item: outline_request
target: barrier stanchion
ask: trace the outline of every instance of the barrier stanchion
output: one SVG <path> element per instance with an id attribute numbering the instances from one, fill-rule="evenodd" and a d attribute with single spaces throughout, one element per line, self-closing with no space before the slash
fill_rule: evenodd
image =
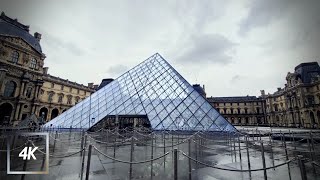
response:
<path id="1" fill-rule="evenodd" d="M 238 135 L 238 142 L 239 154 L 240 162 L 242 165 L 242 161 L 241 148 L 240 139 L 240 135 Z"/>
<path id="2" fill-rule="evenodd" d="M 153 158 L 153 139 L 154 139 L 152 136 L 151 143 L 151 159 L 154 159 Z M 153 161 L 151 160 L 151 179 L 153 179 Z"/>
<path id="3" fill-rule="evenodd" d="M 54 139 L 53 152 L 55 151 L 56 140 L 57 138 L 58 132 L 56 131 Z"/>
<path id="4" fill-rule="evenodd" d="M 177 149 L 174 149 L 174 180 L 178 180 L 178 153 Z"/>
<path id="5" fill-rule="evenodd" d="M 165 142 L 165 137 L 163 140 L 163 147 L 164 145 L 163 150 L 164 155 L 166 151 L 165 148 L 166 150 L 165 145 L 166 147 Z M 164 172 L 165 170 L 166 165 L 165 167 L 166 162 L 165 164 L 166 161 L 166 158 L 164 156 Z"/>
<path id="6" fill-rule="evenodd" d="M 261 147 L 262 161 L 263 166 L 264 170 L 264 180 L 267 180 L 267 176 L 266 165 L 265 159 L 264 148 L 263 142 L 261 142 Z"/>
<path id="7" fill-rule="evenodd" d="M 192 173 L 191 160 L 192 159 L 188 158 L 188 170 L 189 180 L 193 179 L 192 178 Z M 188 139 L 188 154 L 191 158 L 191 139 Z"/>
<path id="8" fill-rule="evenodd" d="M 84 130 L 82 131 L 81 144 L 81 149 L 83 149 L 83 144 L 84 146 L 83 142 L 84 144 Z M 82 157 L 82 152 L 83 154 L 82 150 L 80 154 Z"/>
<path id="9" fill-rule="evenodd" d="M 87 163 L 86 176 L 85 180 L 89 180 L 90 165 L 91 161 L 92 147 L 91 143 L 89 146 L 88 155 Z"/>
<path id="10" fill-rule="evenodd" d="M 303 156 L 299 155 L 298 156 L 298 164 L 300 169 L 301 177 L 302 180 L 307 180 L 307 176 L 305 166 L 303 158 L 302 160 Z"/>
<path id="11" fill-rule="evenodd" d="M 250 170 L 251 169 L 250 160 L 249 150 L 248 141 L 248 137 L 247 136 L 245 137 L 246 141 L 246 147 L 247 155 L 247 159 L 248 163 L 247 161 L 248 165 L 248 169 Z M 251 180 L 251 171 L 249 171 L 249 176 Z"/>
<path id="12" fill-rule="evenodd" d="M 80 180 L 82 180 L 83 176 L 84 167 L 85 157 L 86 148 L 87 138 L 87 134 L 85 134 L 84 137 L 84 143 L 83 147 L 82 162 L 81 167 Z"/>
<path id="13" fill-rule="evenodd" d="M 289 160 L 287 148 L 286 142 L 285 140 L 284 145 L 286 158 L 287 162 Z M 291 180 L 291 176 L 290 165 L 289 164 L 287 165 L 288 169 L 289 180 Z"/>
<path id="14" fill-rule="evenodd" d="M 311 149 L 310 147 L 311 151 L 311 159 L 313 163 L 315 161 L 315 157 L 313 156 L 315 156 L 314 152 L 315 154 L 314 144 L 313 135 L 312 137 L 312 133 L 310 130 L 309 133 L 311 144 Z M 316 169 L 314 164 L 312 163 L 313 173 L 316 177 Z"/>
<path id="15" fill-rule="evenodd" d="M 134 140 L 132 136 L 131 138 L 131 142 L 130 157 L 130 162 L 134 161 L 133 160 L 133 156 L 134 146 Z M 131 180 L 132 178 L 132 163 L 130 163 L 129 175 L 129 179 Z"/>
<path id="16" fill-rule="evenodd" d="M 23 171 L 26 171 L 27 165 L 27 161 L 29 160 L 25 159 L 23 165 Z M 21 180 L 24 180 L 25 178 L 25 174 L 22 174 L 21 176 Z M 30 144 L 31 146 L 30 141 L 28 141 L 27 146 L 28 147 L 30 146 Z M 29 148 L 28 148 L 27 149 L 26 155 L 27 154 L 29 154 Z"/>

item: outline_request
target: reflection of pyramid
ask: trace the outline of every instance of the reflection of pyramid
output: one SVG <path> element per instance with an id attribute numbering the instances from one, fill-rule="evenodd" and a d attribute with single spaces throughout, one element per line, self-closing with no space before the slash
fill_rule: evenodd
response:
<path id="1" fill-rule="evenodd" d="M 177 71 L 157 53 L 113 81 L 84 100 L 49 122 L 44 127 L 50 127 L 51 123 L 53 127 L 70 128 L 90 128 L 108 115 L 147 115 L 153 129 L 162 130 L 160 129 L 175 130 L 202 130 L 225 131 L 236 131 L 236 129 L 229 123 L 208 103 L 206 99 L 199 94 Z"/>

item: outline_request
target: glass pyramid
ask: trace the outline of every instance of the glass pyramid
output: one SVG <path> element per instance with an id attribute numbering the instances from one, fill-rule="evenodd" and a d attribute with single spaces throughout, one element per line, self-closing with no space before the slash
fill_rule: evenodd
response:
<path id="1" fill-rule="evenodd" d="M 160 55 L 157 53 L 141 63 L 119 77 L 101 89 L 94 93 L 89 97 L 77 104 L 65 112 L 44 125 L 44 127 L 65 128 L 90 128 L 109 115 L 147 115 L 151 125 L 152 129 L 159 130 L 198 130 L 221 131 L 238 131 L 211 106 L 207 100 L 203 97 Z"/>

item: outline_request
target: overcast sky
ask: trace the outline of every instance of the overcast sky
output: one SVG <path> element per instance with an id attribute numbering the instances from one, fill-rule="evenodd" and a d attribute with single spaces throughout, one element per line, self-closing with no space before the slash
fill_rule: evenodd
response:
<path id="1" fill-rule="evenodd" d="M 50 74 L 81 83 L 86 84 L 91 81 L 98 85 L 103 78 L 115 78 L 155 53 L 159 53 L 191 84 L 197 83 L 205 84 L 207 96 L 226 96 L 259 95 L 262 88 L 271 93 L 284 86 L 286 74 L 294 71 L 294 67 L 300 63 L 320 60 L 320 1 L 282 0 L 258 0 L 254 1 L 246 0 L 203 0 L 199 1 L 145 0 L 83 1 L 23 0 L 19 1 L 11 0 L 6 1 L 0 0 L 0 10 L 24 24 L 30 25 L 30 33 L 40 32 L 42 36 L 41 44 L 43 51 L 46 55 L 45 66 L 49 67 Z"/>

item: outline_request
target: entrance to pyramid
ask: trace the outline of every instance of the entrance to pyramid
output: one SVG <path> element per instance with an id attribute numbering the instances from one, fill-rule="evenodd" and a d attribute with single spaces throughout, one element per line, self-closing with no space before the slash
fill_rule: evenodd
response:
<path id="1" fill-rule="evenodd" d="M 89 131 L 97 131 L 102 129 L 106 129 L 113 130 L 111 129 L 125 130 L 129 130 L 129 131 L 137 128 L 140 129 L 150 129 L 151 127 L 151 125 L 147 115 L 108 115 L 96 124 L 89 129 Z"/>

